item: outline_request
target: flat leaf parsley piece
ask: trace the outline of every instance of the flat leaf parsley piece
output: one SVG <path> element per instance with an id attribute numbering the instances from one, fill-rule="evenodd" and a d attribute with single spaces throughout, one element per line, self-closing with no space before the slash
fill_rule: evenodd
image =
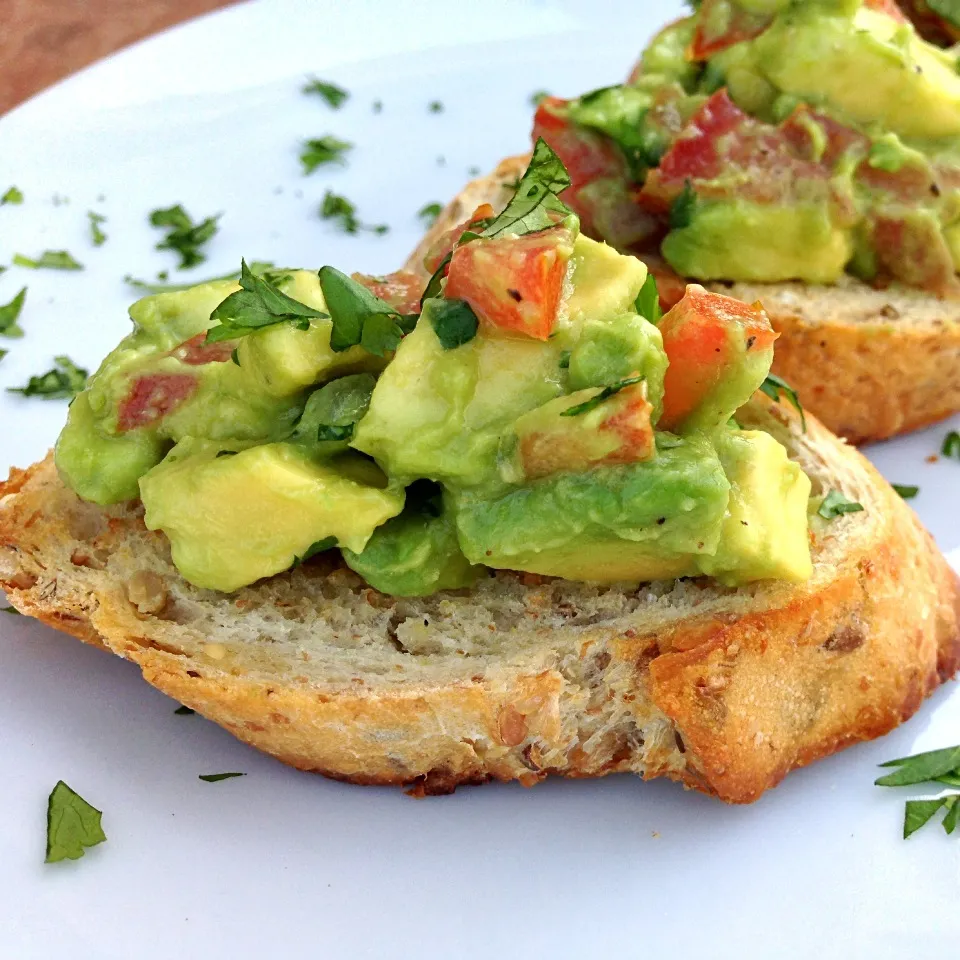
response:
<path id="1" fill-rule="evenodd" d="M 636 309 L 639 315 L 654 324 L 658 323 L 662 316 L 658 290 L 655 277 L 649 272 L 635 302 Z"/>
<path id="2" fill-rule="evenodd" d="M 954 430 L 947 432 L 941 448 L 942 456 L 953 457 L 960 459 L 960 433 Z"/>
<path id="3" fill-rule="evenodd" d="M 918 495 L 920 488 L 916 485 L 911 485 L 891 484 L 894 490 L 904 499 L 912 499 Z"/>
<path id="4" fill-rule="evenodd" d="M 37 396 L 47 399 L 72 399 L 84 388 L 88 375 L 88 371 L 74 364 L 69 357 L 61 355 L 54 358 L 55 367 L 43 374 L 30 377 L 26 386 L 18 388 L 7 388 L 8 392 L 20 394 L 27 397 Z"/>
<path id="5" fill-rule="evenodd" d="M 439 216 L 444 206 L 438 202 L 432 202 L 426 204 L 419 210 L 417 215 L 427 226 L 431 226 Z"/>
<path id="6" fill-rule="evenodd" d="M 334 351 L 340 352 L 359 344 L 374 355 L 383 356 L 396 349 L 404 335 L 412 330 L 417 320 L 416 315 L 402 315 L 388 303 L 375 295 L 362 284 L 330 266 L 323 266 L 319 272 L 320 285 L 333 323 L 330 345 Z"/>
<path id="7" fill-rule="evenodd" d="M 641 382 L 644 378 L 640 375 L 635 377 L 627 378 L 605 387 L 593 397 L 579 404 L 562 411 L 560 415 L 568 417 L 584 414 L 594 409 L 607 399 L 627 387 Z"/>
<path id="8" fill-rule="evenodd" d="M 369 231 L 382 236 L 389 231 L 389 226 L 385 224 L 373 225 L 364 224 L 357 218 L 355 205 L 344 197 L 327 190 L 321 203 L 320 212 L 321 218 L 338 221 L 340 226 L 346 233 L 354 234 L 361 230 Z"/>
<path id="9" fill-rule="evenodd" d="M 219 321 L 218 325 L 212 327 L 207 331 L 206 342 L 217 342 L 245 336 L 258 329 L 289 321 L 298 329 L 307 330 L 311 319 L 327 319 L 329 315 L 292 298 L 281 292 L 276 285 L 265 277 L 257 276 L 243 260 L 239 282 L 242 289 L 231 294 L 215 308 L 211 315 L 211 320 Z"/>
<path id="10" fill-rule="evenodd" d="M 96 246 L 100 246 L 107 240 L 107 236 L 102 230 L 100 225 L 108 220 L 105 216 L 94 211 L 87 211 L 89 222 L 92 243 Z"/>
<path id="11" fill-rule="evenodd" d="M 806 423 L 804 411 L 796 392 L 786 381 L 770 372 L 761 385 L 760 390 L 779 404 L 781 394 L 786 396 L 789 403 L 800 413 L 803 432 L 806 432 Z"/>
<path id="12" fill-rule="evenodd" d="M 12 300 L 5 305 L 0 305 L 0 335 L 12 338 L 18 338 L 23 336 L 23 331 L 17 323 L 25 301 L 27 290 L 25 285 Z"/>
<path id="13" fill-rule="evenodd" d="M 332 163 L 345 164 L 344 154 L 353 148 L 353 144 L 330 135 L 326 135 L 319 138 L 310 139 L 304 142 L 300 155 L 300 159 L 303 166 L 303 174 L 311 174 L 317 167 Z"/>
<path id="14" fill-rule="evenodd" d="M 458 347 L 474 339 L 478 330 L 479 322 L 473 310 L 463 299 L 437 299 L 431 306 L 429 314 L 432 326 L 443 349 L 448 350 Z"/>
<path id="15" fill-rule="evenodd" d="M 0 205 L 18 205 L 23 203 L 24 197 L 22 191 L 15 186 L 10 186 L 0 197 Z"/>
<path id="16" fill-rule="evenodd" d="M 180 204 L 171 207 L 156 209 L 150 213 L 149 218 L 151 225 L 168 231 L 166 236 L 156 246 L 157 250 L 171 249 L 180 255 L 179 269 L 188 269 L 206 260 L 206 255 L 200 248 L 218 232 L 218 222 L 221 214 L 214 215 L 196 223 Z"/>
<path id="17" fill-rule="evenodd" d="M 817 512 L 823 519 L 832 519 L 844 514 L 863 511 L 864 507 L 858 502 L 850 500 L 837 490 L 830 490 L 824 498 Z"/>
<path id="18" fill-rule="evenodd" d="M 222 780 L 244 776 L 247 774 L 239 772 L 226 772 L 224 773 L 199 775 L 199 779 L 205 782 L 217 782 Z"/>
<path id="19" fill-rule="evenodd" d="M 85 849 L 106 841 L 106 836 L 101 825 L 102 812 L 91 805 L 61 780 L 55 786 L 48 799 L 46 855 L 45 862 L 50 863 L 67 859 L 76 860 L 84 855 Z"/>
<path id="20" fill-rule="evenodd" d="M 15 265 L 33 269 L 84 270 L 83 265 L 76 260 L 68 251 L 48 251 L 43 252 L 38 258 L 34 259 L 18 253 L 14 254 L 12 261 Z"/>
<path id="21" fill-rule="evenodd" d="M 880 766 L 897 768 L 893 772 L 875 780 L 876 785 L 888 787 L 907 786 L 929 782 L 960 788 L 960 745 L 953 747 L 923 753 L 890 761 Z M 948 835 L 954 833 L 960 820 L 960 792 L 933 798 L 914 799 L 906 802 L 903 833 L 905 839 L 923 827 L 941 810 L 947 811 L 941 824 Z"/>
<path id="22" fill-rule="evenodd" d="M 339 109 L 349 97 L 348 91 L 331 82 L 312 77 L 307 82 L 302 88 L 302 93 L 319 95 L 332 109 Z"/>

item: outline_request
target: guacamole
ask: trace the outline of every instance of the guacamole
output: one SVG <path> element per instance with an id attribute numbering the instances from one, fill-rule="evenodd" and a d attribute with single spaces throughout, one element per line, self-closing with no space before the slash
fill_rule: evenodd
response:
<path id="1" fill-rule="evenodd" d="M 80 496 L 103 505 L 140 497 L 146 526 L 167 535 L 174 564 L 197 587 L 229 592 L 332 551 L 376 590 L 403 597 L 467 588 L 496 568 L 605 583 L 709 575 L 731 585 L 767 578 L 802 580 L 811 574 L 807 522 L 810 481 L 771 435 L 739 429 L 733 417 L 768 375 L 775 337 L 764 311 L 692 285 L 678 305 L 661 318 L 655 284 L 641 261 L 581 234 L 578 219 L 558 198 L 571 181 L 554 152 L 541 140 L 512 201 L 499 216 L 485 208 L 442 240 L 429 284 L 404 271 L 385 278 L 348 276 L 332 268 L 254 272 L 244 262 L 239 282 L 216 282 L 145 298 L 130 308 L 135 330 L 111 353 L 73 404 L 55 452 L 60 475 Z"/>
<path id="2" fill-rule="evenodd" d="M 624 250 L 657 254 L 681 277 L 708 280 L 837 283 L 847 272 L 881 287 L 895 281 L 942 296 L 960 295 L 960 82 L 956 54 L 924 41 L 892 0 L 700 0 L 693 15 L 669 26 L 649 43 L 627 84 L 598 90 L 571 101 L 548 98 L 538 108 L 533 135 L 551 144 L 570 170 L 572 184 L 562 198 L 579 214 L 584 232 Z"/>

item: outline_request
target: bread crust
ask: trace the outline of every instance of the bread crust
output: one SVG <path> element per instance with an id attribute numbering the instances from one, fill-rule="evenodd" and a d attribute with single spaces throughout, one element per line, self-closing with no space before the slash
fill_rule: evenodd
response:
<path id="1" fill-rule="evenodd" d="M 762 301 L 778 333 L 773 370 L 796 390 L 804 407 L 814 413 L 830 430 L 856 444 L 887 438 L 926 426 L 960 411 L 960 301 L 939 298 L 924 292 L 896 286 L 881 291 L 849 276 L 836 286 L 806 285 L 798 282 L 770 284 L 716 283 L 706 285 L 749 302 Z M 424 274 L 423 256 L 442 233 L 464 220 L 479 205 L 486 202 L 498 209 L 509 199 L 510 191 L 504 187 L 524 172 L 530 155 L 505 158 L 492 173 L 470 182 L 446 208 L 408 260 L 407 268 Z"/>
<path id="2" fill-rule="evenodd" d="M 790 771 L 856 741 L 878 737 L 912 715 L 930 692 L 960 667 L 960 583 L 910 509 L 863 458 L 811 419 L 803 436 L 792 410 L 759 395 L 741 414 L 745 426 L 761 426 L 790 440 L 806 467 L 828 482 L 856 494 L 866 510 L 833 520 L 816 538 L 814 578 L 802 585 L 770 583 L 738 591 L 719 591 L 707 581 L 689 583 L 684 616 L 670 616 L 642 607 L 628 616 L 579 628 L 536 627 L 543 644 L 535 655 L 506 655 L 482 668 L 456 657 L 456 672 L 441 675 L 424 668 L 394 681 L 387 670 L 318 682 L 296 676 L 296 664 L 269 662 L 270 640 L 224 650 L 217 635 L 189 625 L 169 603 L 138 605 L 130 599 L 129 572 L 147 568 L 194 604 L 210 604 L 209 596 L 178 579 L 162 536 L 146 532 L 137 506 L 102 509 L 83 503 L 59 481 L 51 456 L 0 485 L 0 584 L 17 610 L 137 663 L 148 682 L 288 765 L 353 783 L 405 785 L 417 794 L 447 793 L 459 784 L 516 779 L 529 786 L 550 774 L 581 778 L 630 771 L 647 778 L 666 776 L 731 803 L 751 802 Z M 335 575 L 309 566 L 240 591 L 236 609 L 256 599 L 280 609 L 282 593 Z M 530 611 L 546 602 L 539 578 L 532 578 L 526 599 Z M 367 589 L 370 604 L 394 602 Z"/>

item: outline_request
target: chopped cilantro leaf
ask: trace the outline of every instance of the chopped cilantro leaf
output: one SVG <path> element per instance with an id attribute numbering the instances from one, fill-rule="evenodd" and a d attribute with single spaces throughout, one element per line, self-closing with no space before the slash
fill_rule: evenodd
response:
<path id="1" fill-rule="evenodd" d="M 41 375 L 31 376 L 26 386 L 18 388 L 7 388 L 8 392 L 20 394 L 27 397 L 37 396 L 48 399 L 68 399 L 73 397 L 84 388 L 88 375 L 88 371 L 75 365 L 68 357 L 60 355 L 54 358 L 55 367 Z"/>
<path id="2" fill-rule="evenodd" d="M 174 710 L 174 714 L 183 716 L 190 715 L 194 715 L 195 711 L 192 709 L 183 705 L 182 705 Z"/>
<path id="3" fill-rule="evenodd" d="M 919 486 L 913 485 L 902 485 L 893 483 L 891 485 L 896 492 L 904 499 L 911 499 L 917 496 L 919 492 Z"/>
<path id="4" fill-rule="evenodd" d="M 476 335 L 479 323 L 475 313 L 466 301 L 455 299 L 437 299 L 430 306 L 429 315 L 432 326 L 443 349 L 448 350 L 456 348 L 473 340 Z"/>
<path id="5" fill-rule="evenodd" d="M 319 95 L 332 109 L 339 109 L 349 97 L 348 91 L 331 82 L 321 80 L 317 78 L 310 78 L 302 88 L 302 93 Z"/>
<path id="6" fill-rule="evenodd" d="M 12 606 L 8 606 L 0 608 L 0 612 L 5 613 L 12 615 L 20 615 L 20 611 Z"/>
<path id="7" fill-rule="evenodd" d="M 563 410 L 560 415 L 568 417 L 584 414 L 594 409 L 607 399 L 616 394 L 626 387 L 639 383 L 644 379 L 641 375 L 621 380 L 602 389 L 593 397 L 581 403 Z"/>
<path id="8" fill-rule="evenodd" d="M 319 166 L 332 163 L 345 164 L 344 154 L 352 148 L 353 144 L 330 135 L 326 135 L 320 138 L 316 138 L 305 141 L 301 150 L 300 157 L 304 174 L 310 174 Z"/>
<path id="9" fill-rule="evenodd" d="M 206 342 L 215 342 L 234 339 L 247 335 L 255 330 L 283 322 L 289 322 L 299 330 L 309 329 L 311 319 L 327 319 L 328 315 L 286 295 L 266 276 L 257 276 L 242 260 L 240 280 L 241 290 L 232 293 L 215 308 L 210 318 L 221 322 L 207 331 Z"/>
<path id="10" fill-rule="evenodd" d="M 885 768 L 896 768 L 893 773 L 888 774 L 876 780 L 875 785 L 892 787 L 913 785 L 937 780 L 939 777 L 953 773 L 960 773 L 960 745 L 926 752 L 885 762 L 881 766 Z"/>
<path id="11" fill-rule="evenodd" d="M 321 203 L 320 214 L 323 219 L 331 219 L 337 221 L 345 233 L 354 234 L 361 230 L 366 230 L 381 235 L 388 232 L 389 228 L 386 224 L 368 225 L 358 221 L 354 204 L 342 196 L 327 190 Z"/>
<path id="12" fill-rule="evenodd" d="M 805 414 L 796 392 L 786 381 L 770 372 L 761 385 L 760 390 L 779 404 L 781 393 L 787 397 L 789 403 L 800 413 L 803 432 L 806 432 L 806 425 Z"/>
<path id="13" fill-rule="evenodd" d="M 418 212 L 417 216 L 428 226 L 433 224 L 443 210 L 443 205 L 438 202 L 431 202 L 424 205 Z"/>
<path id="14" fill-rule="evenodd" d="M 438 100 L 430 101 L 429 108 L 430 113 L 438 113 L 443 112 L 444 106 L 442 102 Z"/>
<path id="15" fill-rule="evenodd" d="M 953 457 L 960 459 L 960 432 L 952 430 L 946 434 L 941 449 L 942 456 Z"/>
<path id="16" fill-rule="evenodd" d="M 552 95 L 547 90 L 538 90 L 531 94 L 529 100 L 532 106 L 537 107 L 546 99 Z"/>
<path id="17" fill-rule="evenodd" d="M 136 278 L 128 274 L 124 276 L 124 282 L 136 289 L 152 294 L 182 291 L 199 285 L 221 281 L 237 280 L 240 274 L 238 270 L 223 275 L 194 280 L 190 282 L 181 284 L 165 283 L 153 283 Z M 259 275 L 268 275 L 275 264 L 267 261 L 251 261 L 249 268 L 252 273 Z M 166 281 L 167 271 L 163 271 L 158 274 L 158 279 Z M 279 282 L 273 278 L 274 283 Z"/>
<path id="18" fill-rule="evenodd" d="M 645 319 L 654 324 L 658 323 L 662 315 L 658 290 L 655 277 L 649 272 L 636 299 L 635 304 L 638 314 Z"/>
<path id="19" fill-rule="evenodd" d="M 228 772 L 224 773 L 199 775 L 199 779 L 205 782 L 216 782 L 227 779 L 244 776 L 246 773 L 236 772 Z"/>
<path id="20" fill-rule="evenodd" d="M 332 320 L 333 328 L 330 343 L 332 349 L 338 353 L 359 344 L 374 355 L 383 356 L 395 350 L 403 336 L 408 331 L 405 318 L 391 305 L 375 295 L 361 283 L 330 266 L 323 266 L 319 272 L 320 285 Z"/>
<path id="21" fill-rule="evenodd" d="M 669 225 L 671 230 L 682 229 L 687 227 L 692 223 L 697 203 L 697 193 L 693 190 L 690 180 L 686 180 L 681 194 L 673 201 L 669 213 Z"/>
<path id="22" fill-rule="evenodd" d="M 4 349 L 0 349 L 0 360 L 2 360 L 8 353 L 8 351 Z"/>
<path id="23" fill-rule="evenodd" d="M 68 252 L 64 250 L 58 251 L 43 251 L 39 258 L 34 259 L 16 252 L 11 260 L 14 264 L 32 269 L 82 270 L 83 266 Z"/>
<path id="24" fill-rule="evenodd" d="M 295 442 L 312 446 L 316 443 L 342 442 L 350 439 L 353 434 L 354 426 L 367 412 L 376 380 L 374 376 L 368 373 L 341 376 L 311 393 L 291 438 Z M 337 452 L 329 448 L 325 448 L 324 453 Z"/>
<path id="25" fill-rule="evenodd" d="M 823 519 L 832 519 L 844 514 L 863 511 L 864 507 L 858 502 L 847 499 L 843 494 L 836 490 L 830 490 L 824 498 L 817 512 Z"/>
<path id="26" fill-rule="evenodd" d="M 89 219 L 90 232 L 92 241 L 95 246 L 100 246 L 106 241 L 107 236 L 99 226 L 108 219 L 103 215 L 92 211 L 88 211 L 87 215 Z"/>
<path id="27" fill-rule="evenodd" d="M 945 806 L 948 810 L 948 816 L 952 819 L 949 830 L 945 819 L 944 826 L 949 834 L 956 825 L 956 818 L 953 811 L 957 809 L 956 805 L 960 795 L 952 795 L 929 800 L 911 800 L 906 802 L 903 832 L 903 838 L 907 839 L 924 826 Z"/>
<path id="28" fill-rule="evenodd" d="M 86 849 L 107 840 L 101 824 L 102 813 L 87 802 L 61 780 L 55 786 L 48 799 L 47 816 L 46 864 L 69 859 L 76 860 L 84 855 Z"/>
<path id="29" fill-rule="evenodd" d="M 8 204 L 13 205 L 22 204 L 24 199 L 22 191 L 15 186 L 10 186 L 0 198 L 0 205 Z"/>
<path id="30" fill-rule="evenodd" d="M 0 306 L 0 335 L 11 338 L 18 338 L 23 336 L 23 331 L 17 322 L 24 304 L 28 288 L 24 286 L 9 303 Z"/>
<path id="31" fill-rule="evenodd" d="M 153 210 L 148 217 L 152 226 L 168 230 L 167 235 L 155 247 L 159 250 L 170 249 L 178 253 L 180 257 L 179 269 L 188 269 L 206 260 L 206 255 L 200 248 L 218 232 L 218 221 L 221 214 L 214 215 L 196 223 L 180 204 L 167 208 Z"/>

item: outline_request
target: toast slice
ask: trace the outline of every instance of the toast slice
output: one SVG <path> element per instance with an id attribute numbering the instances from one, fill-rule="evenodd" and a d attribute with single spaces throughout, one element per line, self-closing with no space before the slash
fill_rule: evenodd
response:
<path id="1" fill-rule="evenodd" d="M 865 508 L 812 526 L 813 576 L 807 583 L 761 582 L 739 589 L 722 588 L 708 578 L 609 587 L 498 571 L 475 588 L 418 599 L 393 598 L 370 589 L 351 571 L 325 558 L 228 595 L 195 589 L 176 574 L 164 536 L 146 531 L 138 503 L 104 509 L 82 501 L 61 483 L 50 457 L 0 484 L 0 584 L 17 610 L 137 663 L 147 681 L 250 743 L 296 767 L 354 783 L 407 785 L 420 793 L 444 793 L 463 783 L 517 779 L 528 786 L 550 774 L 582 778 L 620 772 L 669 777 L 730 802 L 751 802 L 790 771 L 856 741 L 881 736 L 914 713 L 924 698 L 960 666 L 960 584 L 915 516 L 866 460 L 810 417 L 805 434 L 793 409 L 758 394 L 737 416 L 743 426 L 766 429 L 784 444 L 813 480 L 814 494 L 836 488 Z"/>
<path id="2" fill-rule="evenodd" d="M 772 370 L 789 382 L 805 405 L 830 429 L 854 443 L 883 439 L 936 422 L 960 410 L 960 301 L 940 299 L 926 292 L 897 285 L 880 291 L 850 276 L 838 285 L 714 283 L 705 286 L 750 302 L 761 300 L 779 334 Z M 441 233 L 467 218 L 482 202 L 501 209 L 513 193 L 508 187 L 526 170 L 528 155 L 507 158 L 489 175 L 470 182 L 443 212 L 409 260 L 406 268 L 424 274 L 423 257 Z"/>

